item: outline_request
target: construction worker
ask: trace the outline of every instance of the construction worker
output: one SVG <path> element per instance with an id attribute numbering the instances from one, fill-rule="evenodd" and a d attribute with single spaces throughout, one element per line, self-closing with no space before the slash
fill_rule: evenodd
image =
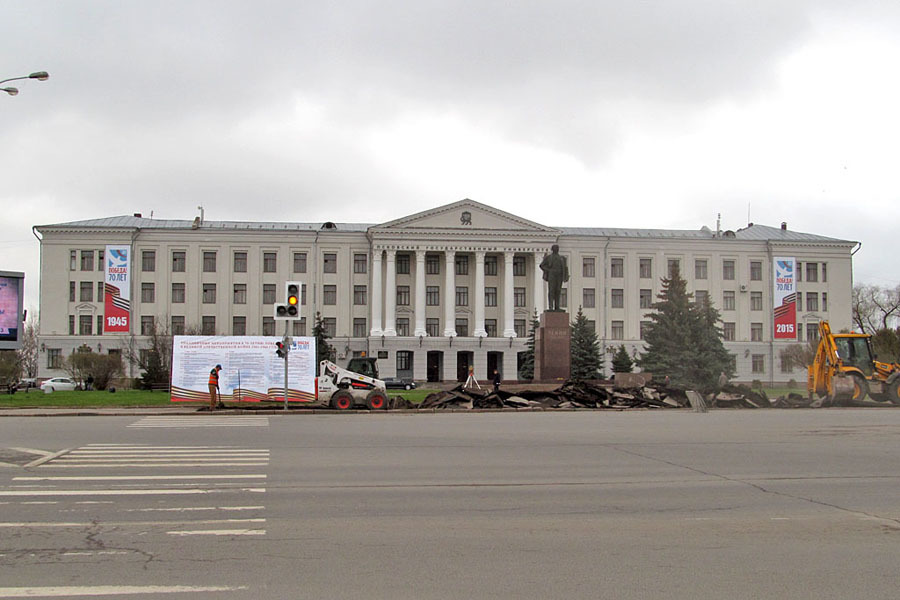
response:
<path id="1" fill-rule="evenodd" d="M 218 364 L 210 371 L 209 382 L 210 410 L 215 410 L 218 404 L 219 407 L 224 407 L 220 401 L 219 386 L 219 373 L 222 369 L 222 365 Z"/>

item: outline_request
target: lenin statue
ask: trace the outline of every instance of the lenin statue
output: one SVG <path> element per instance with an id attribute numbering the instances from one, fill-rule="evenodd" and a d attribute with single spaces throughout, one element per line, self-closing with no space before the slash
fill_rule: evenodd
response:
<path id="1" fill-rule="evenodd" d="M 569 280 L 569 273 L 567 263 L 565 258 L 559 254 L 559 246 L 554 244 L 551 249 L 551 254 L 545 256 L 540 266 L 543 273 L 543 280 L 548 282 L 549 292 L 548 296 L 549 302 L 548 307 L 548 311 L 557 312 L 563 312 L 560 303 L 562 284 Z"/>

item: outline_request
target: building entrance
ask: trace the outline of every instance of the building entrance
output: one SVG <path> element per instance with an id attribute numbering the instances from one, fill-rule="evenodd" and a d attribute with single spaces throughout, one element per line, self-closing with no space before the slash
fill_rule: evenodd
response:
<path id="1" fill-rule="evenodd" d="M 442 380 L 443 366 L 443 352 L 439 351 L 427 351 L 427 381 L 432 382 L 438 382 Z"/>

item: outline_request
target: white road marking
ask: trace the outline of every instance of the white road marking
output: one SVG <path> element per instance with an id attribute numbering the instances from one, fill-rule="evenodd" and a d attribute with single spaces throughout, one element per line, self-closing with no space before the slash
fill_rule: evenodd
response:
<path id="1" fill-rule="evenodd" d="M 166 534 L 179 536 L 196 535 L 213 535 L 217 536 L 230 535 L 265 535 L 267 530 L 261 529 L 247 529 L 229 530 L 206 530 L 184 531 L 170 531 Z"/>
<path id="2" fill-rule="evenodd" d="M 211 462 L 199 463 L 195 462 L 187 463 L 175 463 L 167 462 L 165 463 L 77 463 L 56 464 L 58 463 L 40 465 L 41 469 L 52 468 L 109 468 L 132 467 L 147 467 L 151 468 L 164 467 L 206 467 L 237 466 L 241 467 L 254 466 L 268 466 L 268 462 L 225 462 L 215 463 Z"/>
<path id="3" fill-rule="evenodd" d="M 186 507 L 164 508 L 151 508 L 125 509 L 121 512 L 184 512 L 225 510 L 232 511 L 255 510 L 261 510 L 265 508 L 264 506 L 222 506 L 220 507 Z"/>
<path id="4" fill-rule="evenodd" d="M 44 587 L 0 587 L 0 598 L 24 598 L 47 597 L 85 596 L 100 596 L 146 594 L 234 591 L 248 589 L 248 586 L 46 586 Z"/>
<path id="5" fill-rule="evenodd" d="M 264 479 L 268 476 L 265 474 L 229 474 L 214 475 L 208 474 L 202 474 L 198 475 L 144 475 L 122 476 L 21 476 L 12 478 L 15 481 L 103 481 L 126 480 L 133 480 L 196 479 Z"/>
<path id="6" fill-rule="evenodd" d="M 150 526 L 164 526 L 169 527 L 177 525 L 183 525 L 241 523 L 266 523 L 266 518 L 248 518 L 246 519 L 215 519 L 184 521 L 128 521 L 106 522 L 0 522 L 0 528 L 35 527 L 47 528 L 58 527 L 90 527 L 103 526 L 107 527 Z"/>
<path id="7" fill-rule="evenodd" d="M 178 489 L 107 489 L 85 490 L 35 490 L 31 491 L 17 490 L 0 490 L 0 496 L 60 496 L 95 495 L 99 496 L 110 495 L 173 495 L 206 494 L 240 491 L 259 493 L 265 492 L 265 488 L 239 488 L 217 489 L 189 488 L 180 488 Z"/>
<path id="8" fill-rule="evenodd" d="M 193 416 L 189 417 L 149 416 L 129 425 L 128 428 L 152 428 L 156 427 L 165 428 L 221 427 L 247 427 L 260 426 L 267 427 L 269 423 L 268 417 L 226 416 Z"/>

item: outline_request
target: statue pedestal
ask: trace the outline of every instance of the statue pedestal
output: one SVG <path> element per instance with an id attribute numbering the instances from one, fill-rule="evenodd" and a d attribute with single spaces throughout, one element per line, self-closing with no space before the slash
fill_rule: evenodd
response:
<path id="1" fill-rule="evenodd" d="M 570 345 L 571 331 L 567 312 L 553 312 L 547 311 L 540 316 L 540 324 L 535 333 L 535 355 L 534 378 L 535 382 L 544 382 L 563 381 L 569 378 L 571 353 Z"/>

